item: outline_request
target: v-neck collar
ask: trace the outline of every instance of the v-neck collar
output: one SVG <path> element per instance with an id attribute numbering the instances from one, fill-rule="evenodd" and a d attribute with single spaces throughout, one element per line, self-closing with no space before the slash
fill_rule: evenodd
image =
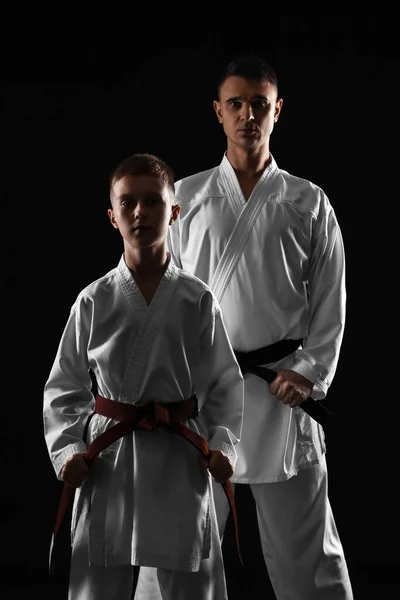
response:
<path id="1" fill-rule="evenodd" d="M 133 345 L 118 399 L 123 402 L 139 402 L 143 389 L 143 379 L 153 343 L 160 331 L 160 327 L 169 303 L 177 286 L 175 285 L 179 277 L 179 271 L 173 262 L 171 258 L 150 304 L 147 304 L 125 262 L 123 254 L 117 267 L 117 277 L 123 293 L 130 307 L 140 322 L 139 329 Z"/>
<path id="2" fill-rule="evenodd" d="M 255 196 L 257 196 L 259 190 L 267 181 L 269 179 L 273 180 L 278 172 L 278 167 L 272 154 L 270 154 L 271 161 L 265 168 L 246 202 L 235 171 L 228 159 L 226 150 L 219 166 L 219 171 L 227 193 L 227 197 L 235 214 L 239 216 L 247 204 L 253 200 Z"/>
<path id="3" fill-rule="evenodd" d="M 152 308 L 154 302 L 157 306 L 159 297 L 163 295 L 165 288 L 172 279 L 176 279 L 177 275 L 176 268 L 171 258 L 171 255 L 168 251 L 167 255 L 168 259 L 168 263 L 166 268 L 155 291 L 154 295 L 149 305 L 143 295 L 139 287 L 126 263 L 124 253 L 121 257 L 117 269 L 118 278 L 123 292 L 126 299 L 133 310 L 142 312 Z"/>

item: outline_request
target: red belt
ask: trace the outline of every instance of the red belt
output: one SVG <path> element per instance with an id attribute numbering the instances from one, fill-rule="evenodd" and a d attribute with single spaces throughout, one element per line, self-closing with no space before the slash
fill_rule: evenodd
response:
<path id="1" fill-rule="evenodd" d="M 151 431 L 157 427 L 163 427 L 174 432 L 183 437 L 195 446 L 204 457 L 209 458 L 211 453 L 206 440 L 180 422 L 194 417 L 198 414 L 197 397 L 193 396 L 187 400 L 168 404 L 153 403 L 132 405 L 115 401 L 96 395 L 95 413 L 111 418 L 119 422 L 98 436 L 89 446 L 85 455 L 85 459 L 88 464 L 103 450 L 121 437 L 138 429 L 146 431 Z M 74 499 L 75 489 L 64 483 L 53 532 L 50 553 L 50 571 L 54 573 L 53 554 L 55 539 L 68 507 Z M 234 496 L 230 480 L 228 480 L 222 484 L 231 509 L 239 561 L 243 564 L 239 545 L 238 524 Z"/>

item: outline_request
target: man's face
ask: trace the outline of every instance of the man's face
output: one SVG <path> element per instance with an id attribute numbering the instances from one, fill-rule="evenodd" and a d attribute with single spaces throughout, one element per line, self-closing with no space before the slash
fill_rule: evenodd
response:
<path id="1" fill-rule="evenodd" d="M 255 149 L 269 142 L 269 138 L 278 119 L 282 105 L 282 99 L 278 99 L 276 87 L 267 80 L 249 80 L 236 76 L 229 76 L 221 86 L 219 101 L 214 101 L 214 109 L 228 139 L 228 143 L 247 149 Z"/>
<path id="2" fill-rule="evenodd" d="M 180 207 L 172 207 L 172 192 L 163 182 L 154 177 L 142 175 L 126 175 L 114 183 L 111 192 L 112 208 L 108 212 L 112 225 L 119 230 L 126 244 L 132 247 L 148 247 L 163 242 L 166 234 L 171 217 L 175 219 Z"/>

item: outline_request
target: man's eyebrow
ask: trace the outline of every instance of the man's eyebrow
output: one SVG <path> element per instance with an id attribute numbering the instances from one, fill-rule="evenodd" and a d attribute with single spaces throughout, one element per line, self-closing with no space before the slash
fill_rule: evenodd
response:
<path id="1" fill-rule="evenodd" d="M 227 103 L 235 101 L 243 101 L 244 98 L 241 96 L 234 96 L 236 97 L 231 97 L 226 100 Z M 251 100 L 258 100 L 256 99 L 268 100 L 268 99 L 265 95 L 261 94 L 256 94 L 258 95 L 253 96 Z"/>

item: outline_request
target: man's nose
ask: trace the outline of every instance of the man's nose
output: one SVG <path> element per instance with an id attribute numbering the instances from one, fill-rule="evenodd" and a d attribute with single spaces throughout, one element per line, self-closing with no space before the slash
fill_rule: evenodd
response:
<path id="1" fill-rule="evenodd" d="M 243 102 L 241 109 L 241 118 L 246 121 L 249 121 L 254 119 L 254 115 L 252 105 L 249 103 Z"/>

